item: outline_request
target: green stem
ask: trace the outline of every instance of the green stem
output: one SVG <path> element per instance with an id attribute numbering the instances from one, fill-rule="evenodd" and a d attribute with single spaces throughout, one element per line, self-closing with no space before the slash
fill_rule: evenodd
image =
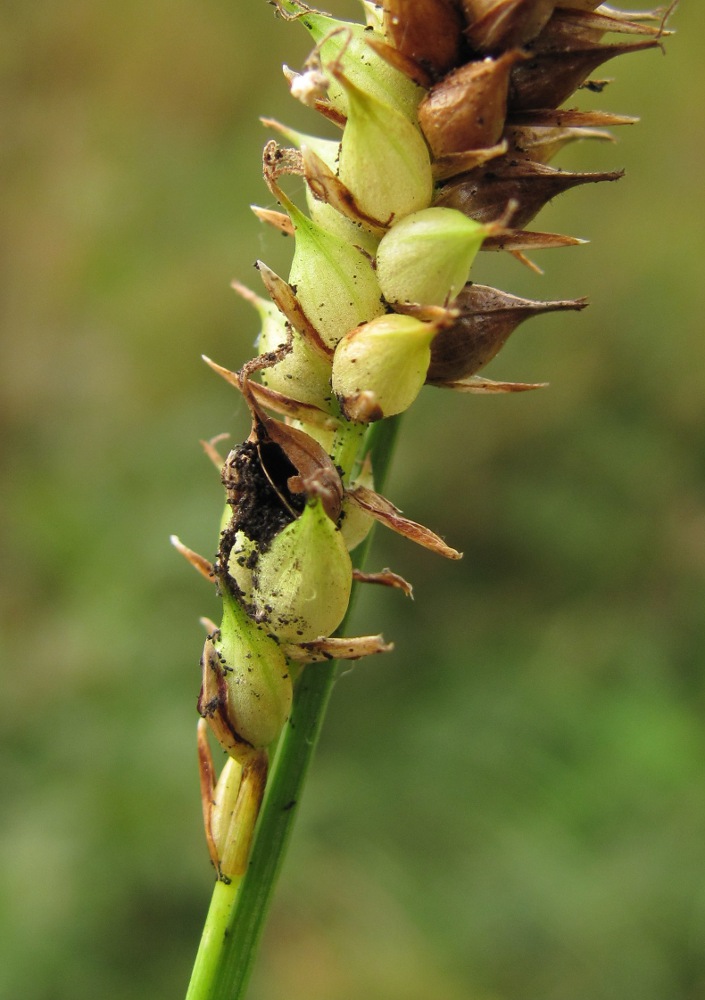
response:
<path id="1" fill-rule="evenodd" d="M 228 883 L 221 881 L 216 882 L 187 993 L 186 1000 L 198 1000 L 211 996 L 218 968 L 218 960 L 236 902 L 241 879 Z"/>
<path id="2" fill-rule="evenodd" d="M 248 869 L 237 890 L 217 882 L 187 996 L 187 1000 L 243 1000 L 276 881 L 282 865 L 308 770 L 320 733 L 325 713 L 337 675 L 337 665 L 333 662 L 307 667 L 297 684 L 292 714 L 280 740 L 270 773 Z M 376 489 L 382 489 L 390 463 L 400 418 L 396 417 L 371 426 L 363 450 L 371 456 Z M 361 569 L 367 554 L 371 535 L 355 554 L 355 564 Z M 342 627 L 350 618 L 350 608 Z"/>

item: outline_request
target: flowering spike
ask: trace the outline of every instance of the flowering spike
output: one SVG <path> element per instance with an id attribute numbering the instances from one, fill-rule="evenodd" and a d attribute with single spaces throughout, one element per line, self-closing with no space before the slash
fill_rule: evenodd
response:
<path id="1" fill-rule="evenodd" d="M 602 129 L 635 121 L 619 115 L 557 107 L 580 86 L 599 91 L 600 81 L 586 82 L 591 72 L 612 56 L 660 45 L 669 12 L 624 12 L 592 0 L 361 0 L 367 25 L 354 25 L 318 12 L 299 0 L 271 0 L 283 17 L 303 23 L 316 45 L 300 74 L 284 68 L 293 95 L 341 129 L 342 139 L 320 139 L 266 120 L 290 145 L 266 144 L 263 161 L 265 179 L 278 206 L 254 209 L 258 218 L 295 240 L 288 282 L 258 263 L 271 303 L 236 285 L 260 315 L 259 355 L 235 371 L 207 362 L 241 393 L 253 419 L 249 437 L 223 460 L 212 443 L 206 451 L 220 470 L 227 500 L 214 564 L 175 544 L 204 577 L 214 581 L 224 606 L 221 628 L 210 625 L 203 656 L 203 685 L 198 707 L 231 759 L 217 783 L 201 725 L 199 752 L 209 852 L 223 880 L 244 872 L 266 778 L 268 746 L 278 738 L 293 702 L 291 666 L 337 657 L 353 659 L 388 649 L 381 636 L 332 637 L 348 606 L 353 573 L 349 550 L 360 544 L 375 520 L 448 559 L 461 556 L 432 531 L 409 519 L 373 489 L 370 455 L 383 457 L 390 438 L 366 425 L 407 409 L 425 383 L 469 394 L 507 394 L 539 389 L 544 383 L 495 381 L 478 374 L 524 318 L 544 312 L 582 309 L 584 299 L 538 302 L 467 282 L 477 250 L 506 251 L 537 272 L 524 252 L 580 244 L 579 238 L 523 229 L 546 201 L 574 185 L 618 179 L 619 172 L 570 173 L 547 166 L 566 143 L 582 138 L 610 138 Z M 313 706 L 323 706 L 323 672 L 300 687 L 303 726 L 292 727 L 281 750 L 283 784 L 308 757 L 301 736 L 312 732 Z M 278 785 L 262 829 L 262 846 L 270 846 L 271 823 L 282 821 Z M 308 216 L 278 186 L 289 175 L 306 194 Z M 357 573 L 357 579 L 410 589 L 396 573 Z M 629 44 L 602 44 L 605 32 L 637 37 Z"/>

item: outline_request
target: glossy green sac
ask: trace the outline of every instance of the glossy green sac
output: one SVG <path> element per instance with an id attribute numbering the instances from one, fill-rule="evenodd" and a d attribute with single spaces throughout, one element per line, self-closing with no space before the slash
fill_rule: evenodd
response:
<path id="1" fill-rule="evenodd" d="M 385 299 L 390 303 L 415 303 L 441 306 L 453 300 L 467 283 L 471 266 L 487 233 L 487 227 L 454 209 L 435 207 L 414 213 L 393 226 L 380 242 L 376 260 L 377 276 Z"/>
<path id="2" fill-rule="evenodd" d="M 381 419 L 404 411 L 413 403 L 424 383 L 431 358 L 430 345 L 437 331 L 435 326 L 412 317 L 391 313 L 352 330 L 340 341 L 334 357 L 332 385 L 341 407 L 348 419 L 363 422 Z"/>
<path id="3" fill-rule="evenodd" d="M 421 132 L 405 116 L 374 96 L 366 93 L 341 75 L 348 97 L 349 111 L 341 145 L 339 161 L 339 177 L 352 193 L 359 208 L 363 213 L 385 225 L 430 205 L 433 194 L 433 181 L 429 151 Z"/>
<path id="4" fill-rule="evenodd" d="M 266 623 L 268 630 L 280 640 L 293 643 L 304 642 L 330 635 L 342 621 L 348 606 L 352 582 L 352 564 L 341 532 L 325 513 L 321 499 L 316 497 L 308 501 L 301 515 L 278 534 L 267 551 L 260 556 L 255 576 L 255 586 L 252 594 L 256 612 Z"/>
<path id="5" fill-rule="evenodd" d="M 286 206 L 295 228 L 295 249 L 289 279 L 301 306 L 323 342 L 332 349 L 349 329 L 384 312 L 379 285 L 369 258 L 354 246 L 323 229 L 286 201 Z"/>
<path id="6" fill-rule="evenodd" d="M 204 652 L 204 688 L 200 707 L 220 742 L 231 755 L 240 759 L 239 743 L 256 749 L 264 749 L 277 739 L 291 711 L 293 687 L 286 657 L 276 641 L 259 625 L 252 620 L 234 597 L 226 591 L 223 595 L 223 617 L 219 631 L 207 640 Z"/>

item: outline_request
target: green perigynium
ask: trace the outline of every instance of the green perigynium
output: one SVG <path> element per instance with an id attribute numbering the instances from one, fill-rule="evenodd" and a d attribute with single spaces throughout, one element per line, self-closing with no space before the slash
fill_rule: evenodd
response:
<path id="1" fill-rule="evenodd" d="M 337 345 L 332 366 L 332 388 L 347 419 L 366 423 L 403 412 L 412 404 L 424 384 L 431 359 L 430 345 L 438 330 L 435 325 L 412 317 L 398 314 L 388 314 L 349 331 Z"/>
<path id="2" fill-rule="evenodd" d="M 467 283 L 471 266 L 489 229 L 455 209 L 435 207 L 422 210 L 408 215 L 390 229 L 380 242 L 376 259 L 377 276 L 385 299 L 390 305 L 414 303 L 429 305 L 444 305 L 455 299 Z"/>
<path id="3" fill-rule="evenodd" d="M 306 504 L 302 513 L 277 535 L 268 549 L 260 556 L 254 576 L 252 597 L 255 613 L 278 640 L 291 643 L 304 642 L 332 634 L 341 622 L 347 610 L 352 583 L 352 565 L 345 541 L 339 528 L 328 516 L 319 497 L 314 496 Z"/>
<path id="4" fill-rule="evenodd" d="M 220 882 L 192 981 L 189 1000 L 240 998 L 284 842 L 335 673 L 319 664 L 334 657 L 355 658 L 388 649 L 381 636 L 334 637 L 348 609 L 355 570 L 349 552 L 360 552 L 374 519 L 450 559 L 461 555 L 431 532 L 407 518 L 372 486 L 389 458 L 383 447 L 387 419 L 408 410 L 426 383 L 471 392 L 509 392 L 537 385 L 494 382 L 477 376 L 523 319 L 550 310 L 581 309 L 585 301 L 533 302 L 469 280 L 478 251 L 505 249 L 517 255 L 577 241 L 521 229 L 553 195 L 576 184 L 617 179 L 618 174 L 566 174 L 547 165 L 569 141 L 605 137 L 604 127 L 629 120 L 605 113 L 558 108 L 608 57 L 657 45 L 663 26 L 653 14 L 618 12 L 590 0 L 389 0 L 380 6 L 363 1 L 366 24 L 349 24 L 313 10 L 298 0 L 273 0 L 280 15 L 306 28 L 316 46 L 301 73 L 287 72 L 293 95 L 322 117 L 325 136 L 309 135 L 266 120 L 290 148 L 267 144 L 264 177 L 283 210 L 257 210 L 258 215 L 295 239 L 288 282 L 259 264 L 271 302 L 236 286 L 260 313 L 259 355 L 236 372 L 212 366 L 240 391 L 252 417 L 249 438 L 220 460 L 227 504 L 213 564 L 175 543 L 203 575 L 215 583 L 224 606 L 221 626 L 212 626 L 203 651 L 199 757 L 208 846 Z M 208 746 L 206 723 L 230 759 L 218 782 Z M 282 190 L 291 174 L 304 189 L 307 214 Z M 411 592 L 404 580 L 386 570 L 362 578 Z M 645 36 L 643 41 L 604 45 L 606 31 Z M 269 788 L 246 878 L 248 859 L 266 782 Z M 279 746 L 275 767 L 267 778 L 270 755 Z"/>
<path id="5" fill-rule="evenodd" d="M 246 761 L 254 750 L 265 749 L 275 740 L 289 715 L 292 701 L 292 680 L 286 658 L 280 646 L 263 625 L 256 622 L 248 615 L 240 601 L 224 591 L 222 622 L 220 628 L 206 639 L 203 656 L 203 684 L 199 705 L 201 715 L 209 721 L 224 749 L 237 759 Z"/>

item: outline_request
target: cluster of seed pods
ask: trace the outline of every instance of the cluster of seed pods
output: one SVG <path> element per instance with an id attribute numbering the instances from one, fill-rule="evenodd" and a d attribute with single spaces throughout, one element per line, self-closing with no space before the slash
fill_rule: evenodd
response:
<path id="1" fill-rule="evenodd" d="M 526 264 L 532 251 L 578 243 L 573 237 L 525 229 L 547 200 L 577 185 L 616 180 L 620 172 L 574 173 L 548 165 L 566 144 L 585 138 L 607 138 L 606 128 L 634 121 L 611 113 L 560 108 L 578 88 L 602 89 L 589 75 L 614 56 L 658 46 L 663 32 L 664 13 L 631 13 L 584 0 L 363 0 L 364 24 L 342 22 L 293 0 L 274 0 L 279 14 L 309 30 L 315 47 L 302 73 L 285 70 L 292 94 L 324 119 L 328 138 L 306 135 L 265 119 L 277 135 L 264 149 L 264 177 L 281 210 L 254 209 L 261 220 L 294 237 L 293 259 L 287 280 L 257 263 L 267 299 L 237 284 L 235 289 L 254 305 L 261 320 L 259 355 L 236 373 L 208 363 L 242 393 L 253 418 L 249 439 L 220 460 L 227 501 L 216 560 L 208 562 L 174 542 L 217 587 L 223 601 L 223 622 L 211 626 L 203 653 L 199 745 L 207 838 L 218 876 L 226 880 L 242 872 L 266 780 L 267 754 L 286 723 L 295 693 L 295 677 L 306 662 L 335 657 L 355 658 L 387 649 L 381 637 L 331 638 L 345 616 L 355 573 L 350 555 L 376 520 L 449 558 L 460 556 L 436 535 L 406 518 L 374 489 L 374 471 L 365 453 L 366 432 L 371 424 L 407 410 L 425 384 L 471 393 L 512 392 L 536 388 L 536 384 L 497 382 L 478 374 L 524 319 L 546 312 L 582 309 L 586 300 L 532 301 L 468 280 L 478 251 L 507 251 Z M 206 738 L 208 725 L 229 757 L 217 783 Z M 289 174 L 304 180 L 307 211 L 294 204 L 281 188 Z M 410 591 L 404 580 L 387 571 L 365 578 Z"/>

